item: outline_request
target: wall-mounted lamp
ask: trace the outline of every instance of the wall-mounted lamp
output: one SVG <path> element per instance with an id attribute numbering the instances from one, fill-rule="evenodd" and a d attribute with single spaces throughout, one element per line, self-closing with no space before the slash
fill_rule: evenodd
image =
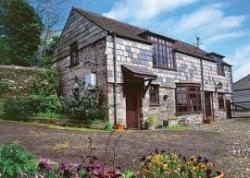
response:
<path id="1" fill-rule="evenodd" d="M 217 81 L 214 81 L 215 89 L 216 92 L 221 89 L 222 89 L 223 85 L 221 82 L 217 83 L 215 82 Z"/>
<path id="2" fill-rule="evenodd" d="M 217 85 L 217 89 L 222 89 L 223 85 L 220 81 Z"/>

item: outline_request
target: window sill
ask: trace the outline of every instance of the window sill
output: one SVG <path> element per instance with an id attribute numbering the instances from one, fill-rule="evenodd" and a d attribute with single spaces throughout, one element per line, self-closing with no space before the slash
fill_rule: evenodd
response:
<path id="1" fill-rule="evenodd" d="M 158 69 L 167 70 L 177 72 L 177 69 L 166 68 L 164 67 L 153 66 L 153 68 Z"/>
<path id="2" fill-rule="evenodd" d="M 69 65 L 70 68 L 74 67 L 78 65 L 79 65 L 79 61 L 78 63 L 72 64 Z"/>
<path id="3" fill-rule="evenodd" d="M 159 107 L 161 105 L 159 104 L 151 104 L 148 106 L 153 107 Z"/>

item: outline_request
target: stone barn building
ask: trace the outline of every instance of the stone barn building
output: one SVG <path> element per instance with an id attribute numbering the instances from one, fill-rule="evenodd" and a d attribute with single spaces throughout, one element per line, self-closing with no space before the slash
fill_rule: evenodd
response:
<path id="1" fill-rule="evenodd" d="M 66 97 L 70 95 L 74 84 L 74 78 L 77 77 L 85 83 L 96 84 L 104 90 L 107 96 L 107 104 L 109 107 L 109 120 L 114 124 L 122 122 L 127 128 L 143 128 L 145 120 L 150 116 L 156 116 L 158 125 L 162 125 L 164 121 L 175 118 L 181 123 L 189 124 L 198 123 L 202 123 L 207 117 L 211 117 L 215 120 L 226 118 L 227 112 L 226 103 L 231 101 L 232 89 L 232 73 L 231 66 L 223 61 L 224 56 L 213 52 L 209 53 L 199 48 L 179 40 L 170 38 L 147 30 L 124 23 L 81 9 L 73 8 L 61 35 L 55 54 L 55 58 L 53 63 L 60 69 L 63 86 L 62 85 L 63 92 Z"/>

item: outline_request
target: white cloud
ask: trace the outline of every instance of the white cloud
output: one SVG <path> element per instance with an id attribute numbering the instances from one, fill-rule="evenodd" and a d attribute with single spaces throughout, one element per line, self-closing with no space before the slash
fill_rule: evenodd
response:
<path id="1" fill-rule="evenodd" d="M 243 46 L 236 49 L 234 54 L 233 56 L 228 58 L 228 60 L 233 66 L 233 76 L 234 82 L 237 81 L 243 77 L 249 74 L 250 74 L 250 43 L 248 44 Z"/>
<path id="2" fill-rule="evenodd" d="M 228 40 L 237 39 L 244 36 L 248 36 L 249 34 L 245 32 L 241 31 L 236 31 L 238 32 L 229 32 L 218 34 L 213 35 L 212 37 L 208 37 L 205 41 L 206 46 L 207 45 L 212 44 L 216 42 Z"/>
<path id="3" fill-rule="evenodd" d="M 246 16 L 241 15 L 237 16 L 228 16 L 224 13 L 223 9 L 225 5 L 223 4 L 214 4 L 212 5 L 204 6 L 192 13 L 183 15 L 180 19 L 171 25 L 178 25 L 177 30 L 171 32 L 175 34 L 175 36 L 181 37 L 185 39 L 189 39 L 192 34 L 192 38 L 196 35 L 200 36 L 205 46 L 219 41 L 234 39 L 248 34 L 239 30 L 243 23 L 246 19 Z"/>
<path id="4" fill-rule="evenodd" d="M 199 0 L 120 0 L 113 5 L 112 9 L 108 12 L 103 14 L 104 15 L 113 18 L 121 20 L 130 20 L 135 21 L 135 19 L 141 20 L 142 19 L 149 19 L 154 17 L 164 11 L 165 12 L 169 11 L 174 10 L 179 7 L 193 3 Z"/>

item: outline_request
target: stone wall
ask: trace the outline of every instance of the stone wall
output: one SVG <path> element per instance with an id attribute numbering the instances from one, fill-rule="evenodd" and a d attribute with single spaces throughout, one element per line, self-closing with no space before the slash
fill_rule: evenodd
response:
<path id="1" fill-rule="evenodd" d="M 59 43 L 55 52 L 55 60 L 59 60 L 55 64 L 59 69 L 61 75 L 63 90 L 64 95 L 67 96 L 71 95 L 75 77 L 77 77 L 84 82 L 86 75 L 92 73 L 96 73 L 97 80 L 97 84 L 102 87 L 105 92 L 107 91 L 107 86 L 106 53 L 106 41 L 104 37 L 107 35 L 107 32 L 83 16 L 75 9 L 71 11 L 71 12 L 60 38 Z M 70 45 L 76 41 L 78 42 L 79 56 L 79 64 L 75 66 L 70 67 L 70 60 L 69 53 Z"/>
<path id="2" fill-rule="evenodd" d="M 31 82 L 34 77 L 41 69 L 32 67 L 25 67 L 10 65 L 0 65 L 0 79 L 1 85 L 5 88 L 3 92 L 5 92 L 0 94 L 0 99 L 1 97 L 4 98 L 10 96 L 15 96 L 16 94 L 20 95 L 24 95 L 28 94 L 30 86 L 31 86 Z"/>
<path id="3" fill-rule="evenodd" d="M 106 45 L 105 40 L 101 40 L 79 50 L 79 64 L 75 66 L 70 67 L 70 57 L 67 57 L 63 59 L 58 61 L 56 64 L 59 69 L 62 83 L 62 87 L 64 96 L 70 96 L 72 93 L 72 88 L 74 84 L 75 78 L 76 77 L 84 82 L 85 81 L 85 77 L 86 75 L 91 73 L 95 73 L 96 75 L 97 84 L 102 87 L 105 93 L 107 90 L 107 80 L 106 61 L 106 57 L 105 53 Z"/>
<path id="4" fill-rule="evenodd" d="M 73 9 L 70 14 L 62 33 L 60 37 L 60 39 L 55 52 L 55 60 L 65 58 L 70 55 L 69 54 L 70 45 L 75 42 L 77 41 L 78 43 L 78 49 L 80 49 L 100 39 L 104 38 L 107 34 L 108 33 L 92 22 L 87 19 L 77 11 L 78 10 Z"/>
<path id="5" fill-rule="evenodd" d="M 118 93 L 117 94 L 118 101 L 117 112 L 120 120 L 122 117 L 125 123 L 126 113 L 126 100 L 122 90 L 123 78 L 121 65 L 125 64 L 133 65 L 139 67 L 145 67 L 155 73 L 159 77 L 151 83 L 160 85 L 160 106 L 149 106 L 149 95 L 148 90 L 143 100 L 143 120 L 146 120 L 149 115 L 157 115 L 158 119 L 158 124 L 162 124 L 162 120 L 166 120 L 174 115 L 175 115 L 175 91 L 174 93 L 175 83 L 201 83 L 202 79 L 201 74 L 201 63 L 199 58 L 192 57 L 181 53 L 176 53 L 176 60 L 177 70 L 173 71 L 153 68 L 152 55 L 152 50 L 151 45 L 149 45 L 120 38 L 116 38 L 117 70 Z M 203 60 L 204 76 L 204 87 L 205 91 L 210 91 L 215 92 L 215 83 L 221 82 L 223 86 L 219 92 L 228 93 L 226 98 L 231 99 L 231 71 L 230 67 L 225 66 L 225 76 L 221 76 L 217 75 L 217 66 L 215 62 Z M 113 51 L 113 44 L 112 37 L 108 36 L 107 39 L 107 47 L 106 51 L 107 57 L 107 72 L 108 70 L 107 80 L 109 84 L 109 107 L 113 108 L 113 92 L 114 74 Z M 195 114 L 193 115 L 188 115 L 177 117 L 182 122 L 187 121 L 187 124 L 196 123 L 202 123 L 202 114 Z M 226 112 L 217 110 L 218 104 L 218 100 L 217 95 L 214 94 L 214 109 L 216 113 L 215 115 L 221 118 L 226 116 Z M 114 117 L 112 108 L 110 110 L 109 115 L 110 119 Z M 164 94 L 169 96 L 165 102 L 163 99 Z"/>

